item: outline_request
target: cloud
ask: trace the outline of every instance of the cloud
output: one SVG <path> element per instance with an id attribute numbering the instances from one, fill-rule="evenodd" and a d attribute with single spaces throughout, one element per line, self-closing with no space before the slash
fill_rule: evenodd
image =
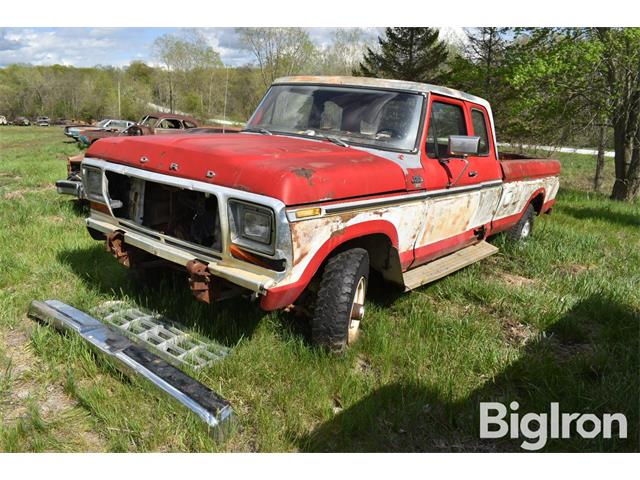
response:
<path id="1" fill-rule="evenodd" d="M 141 60 L 155 65 L 151 50 L 154 40 L 165 33 L 181 33 L 179 28 L 153 28 L 14 28 L 0 29 L 0 67 L 15 63 L 28 63 L 38 65 L 62 64 L 83 67 L 98 65 L 124 66 L 135 60 Z M 237 66 L 253 63 L 255 59 L 251 51 L 245 48 L 235 28 L 199 28 L 211 46 L 220 53 L 223 62 L 228 65 Z M 315 27 L 306 29 L 312 41 L 321 48 L 330 45 L 336 28 Z M 450 41 L 464 40 L 464 29 L 448 27 L 441 29 L 443 37 Z M 363 28 L 367 42 L 374 44 L 383 32 L 383 28 Z"/>
<path id="2" fill-rule="evenodd" d="M 15 63 L 28 63 L 39 65 L 61 64 L 82 67 L 98 65 L 125 65 L 135 58 L 148 58 L 152 41 L 165 29 L 123 28 L 10 28 L 0 32 L 0 66 Z"/>
<path id="3" fill-rule="evenodd" d="M 5 51 L 10 51 L 18 49 L 24 45 L 18 40 L 17 40 L 7 33 L 6 29 L 0 29 L 0 52 Z"/>

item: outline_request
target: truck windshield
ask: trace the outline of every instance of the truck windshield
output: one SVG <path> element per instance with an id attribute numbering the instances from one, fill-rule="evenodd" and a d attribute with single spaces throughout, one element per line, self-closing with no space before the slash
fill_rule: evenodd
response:
<path id="1" fill-rule="evenodd" d="M 402 92 L 358 88 L 309 85 L 277 85 L 271 87 L 261 104 L 247 124 L 247 129 L 278 134 L 289 134 L 313 137 L 336 139 L 348 144 L 354 144 L 376 148 L 411 151 L 415 148 L 419 128 L 423 99 L 422 95 Z"/>

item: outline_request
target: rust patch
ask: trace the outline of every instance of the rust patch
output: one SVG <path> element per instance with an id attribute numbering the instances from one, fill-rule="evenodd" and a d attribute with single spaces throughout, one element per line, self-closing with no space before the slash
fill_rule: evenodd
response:
<path id="1" fill-rule="evenodd" d="M 195 298 L 205 303 L 210 303 L 211 299 L 211 274 L 208 270 L 207 264 L 197 260 L 190 260 L 186 266 L 189 277 L 189 285 Z"/>
<path id="2" fill-rule="evenodd" d="M 419 242 L 415 245 L 418 247 L 456 235 L 466 231 L 468 225 L 472 218 L 475 211 L 473 207 L 473 194 L 467 195 L 435 201 L 428 204 L 427 211 L 426 226 L 423 230 Z"/>
<path id="3" fill-rule="evenodd" d="M 345 224 L 347 223 L 358 215 L 359 215 L 360 212 L 349 212 L 339 215 L 340 221 Z"/>
<path id="4" fill-rule="evenodd" d="M 119 263 L 127 267 L 130 267 L 130 260 L 129 255 L 125 246 L 124 232 L 117 230 L 109 234 L 107 237 L 105 245 L 107 252 L 112 253 Z"/>
<path id="5" fill-rule="evenodd" d="M 312 178 L 315 172 L 314 170 L 306 168 L 301 167 L 299 168 L 293 169 L 292 172 L 297 176 L 306 179 L 309 185 L 312 185 Z"/>
<path id="6" fill-rule="evenodd" d="M 330 237 L 331 239 L 339 237 L 345 234 L 345 228 L 341 228 L 331 232 Z"/>

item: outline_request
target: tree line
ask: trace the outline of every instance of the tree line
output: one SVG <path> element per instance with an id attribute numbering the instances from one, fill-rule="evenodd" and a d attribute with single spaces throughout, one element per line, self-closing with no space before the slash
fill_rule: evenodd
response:
<path id="1" fill-rule="evenodd" d="M 109 67 L 79 68 L 56 65 L 50 66 L 12 65 L 0 69 L 0 113 L 9 117 L 47 115 L 53 118 L 98 119 L 105 117 L 139 118 L 154 104 L 176 111 L 189 113 L 203 120 L 225 118 L 240 121 L 247 119 L 272 81 L 281 76 L 300 74 L 331 75 L 357 75 L 433 83 L 459 89 L 486 98 L 493 106 L 499 141 L 513 144 L 591 146 L 599 151 L 594 170 L 594 190 L 602 187 L 605 148 L 615 150 L 615 181 L 611 197 L 620 200 L 633 200 L 640 195 L 640 28 L 510 28 L 484 27 L 469 29 L 463 42 L 445 41 L 436 28 L 387 28 L 375 39 L 360 29 L 336 29 L 328 45 L 315 45 L 306 29 L 297 28 L 241 28 L 236 30 L 245 48 L 253 54 L 254 62 L 238 67 L 225 66 L 216 52 L 197 29 L 158 37 L 153 46 L 153 66 L 136 60 L 124 68 Z"/>

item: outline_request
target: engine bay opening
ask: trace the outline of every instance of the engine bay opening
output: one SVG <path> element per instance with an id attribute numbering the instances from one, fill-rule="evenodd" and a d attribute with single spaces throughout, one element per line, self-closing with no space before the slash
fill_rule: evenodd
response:
<path id="1" fill-rule="evenodd" d="M 116 217 L 128 220 L 162 234 L 218 251 L 221 251 L 222 244 L 218 202 L 215 195 L 193 191 L 127 176 L 107 171 L 108 189 L 113 212 Z"/>

